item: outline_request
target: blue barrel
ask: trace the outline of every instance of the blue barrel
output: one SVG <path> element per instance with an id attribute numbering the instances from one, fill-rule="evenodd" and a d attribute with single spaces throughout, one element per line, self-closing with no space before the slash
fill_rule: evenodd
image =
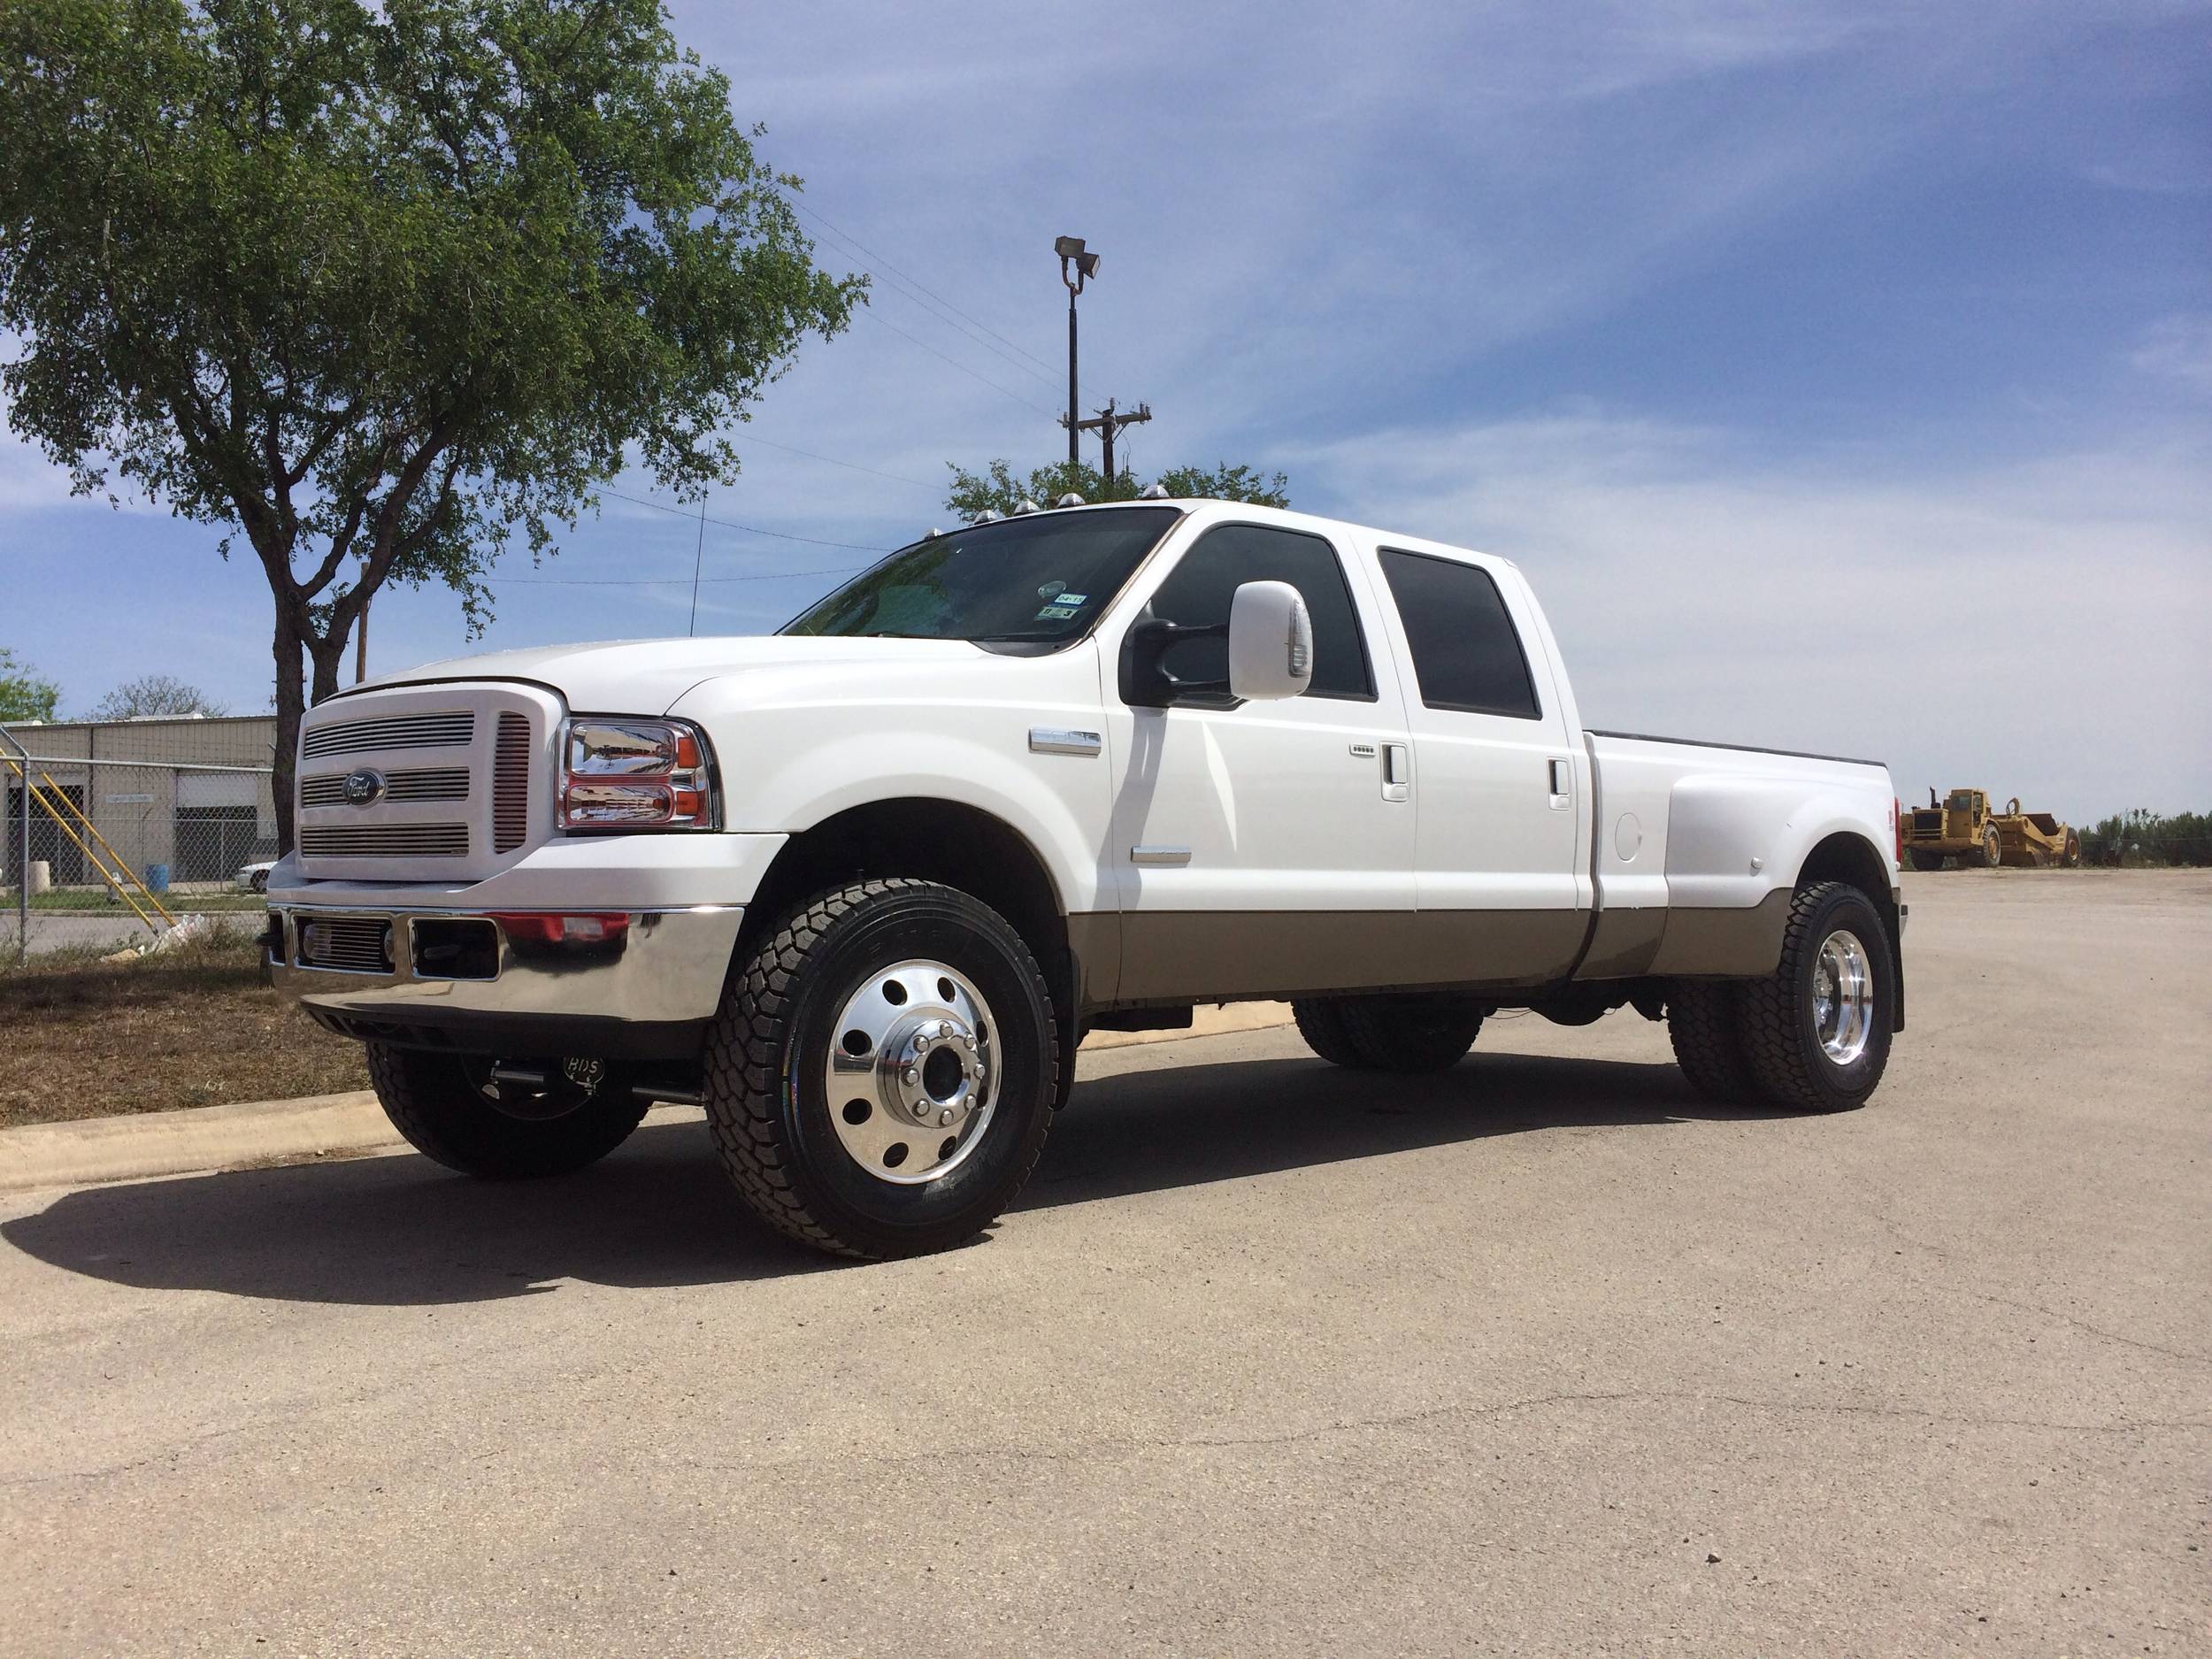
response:
<path id="1" fill-rule="evenodd" d="M 151 893 L 163 894 L 168 891 L 170 882 L 171 868 L 168 864 L 156 863 L 146 865 L 144 871 L 145 886 Z"/>

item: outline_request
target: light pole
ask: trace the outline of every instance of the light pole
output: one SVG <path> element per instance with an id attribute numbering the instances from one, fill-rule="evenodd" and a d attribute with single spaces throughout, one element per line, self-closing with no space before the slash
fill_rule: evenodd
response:
<path id="1" fill-rule="evenodd" d="M 1060 257 L 1062 279 L 1070 296 L 1068 313 L 1068 351 L 1069 371 L 1068 408 L 1065 422 L 1068 431 L 1070 465 L 1079 463 L 1079 426 L 1078 413 L 1078 330 L 1076 300 L 1088 278 L 1094 275 L 1101 259 L 1098 254 L 1087 251 L 1082 238 L 1064 235 L 1055 238 L 1055 251 Z"/>

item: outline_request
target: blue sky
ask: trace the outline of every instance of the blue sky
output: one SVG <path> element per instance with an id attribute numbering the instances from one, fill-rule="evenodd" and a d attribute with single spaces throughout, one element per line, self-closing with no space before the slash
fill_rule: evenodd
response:
<path id="1" fill-rule="evenodd" d="M 1064 303 L 1050 240 L 1081 234 L 1105 257 L 1083 309 L 1086 403 L 1149 401 L 1156 419 L 1131 434 L 1139 470 L 1228 458 L 1288 471 L 1294 504 L 1488 549 L 1518 560 L 1550 607 L 1592 724 L 1887 757 L 1903 789 L 1972 782 L 2075 814 L 2212 804 L 2212 6 L 2147 4 L 1834 6 L 1653 0 L 1624 5 L 1050 6 L 672 8 L 677 33 L 730 74 L 740 118 L 766 122 L 765 157 L 802 175 L 826 265 L 902 272 L 974 320 L 958 327 L 888 280 L 844 337 L 809 346 L 739 438 L 746 474 L 709 504 L 713 518 L 826 541 L 889 547 L 940 520 L 946 461 L 1040 463 L 1062 451 Z M 253 568 L 217 562 L 213 534 L 148 507 L 77 502 L 34 451 L 0 439 L 0 640 L 41 665 L 80 707 L 137 672 L 175 672 L 247 709 L 266 701 L 268 601 Z M 541 571 L 518 557 L 498 589 L 490 647 L 684 631 L 696 523 L 611 497 Z M 770 629 L 866 554 L 708 526 L 703 594 L 701 632 Z M 469 649 L 451 597 L 429 591 L 379 600 L 370 657 L 380 671 Z"/>

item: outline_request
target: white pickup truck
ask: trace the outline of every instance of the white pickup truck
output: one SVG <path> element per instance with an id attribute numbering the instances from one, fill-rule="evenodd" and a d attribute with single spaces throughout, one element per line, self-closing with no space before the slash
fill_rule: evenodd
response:
<path id="1" fill-rule="evenodd" d="M 1194 1004 L 1287 997 L 1307 1043 L 1326 1062 L 1387 1074 L 1451 1067 L 1499 1007 L 1583 1025 L 1622 1005 L 1667 1024 L 1684 1074 L 1712 1099 L 1817 1112 L 1858 1106 L 1876 1087 L 1903 1014 L 1895 796 L 1880 764 L 1584 730 L 1550 628 L 1521 572 L 1505 559 L 1305 515 L 1216 502 L 1165 500 L 1024 512 L 929 536 L 885 558 L 771 637 L 672 640 L 484 654 L 366 684 L 310 710 L 298 744 L 296 846 L 269 877 L 274 980 L 326 1028 L 365 1041 L 378 1094 L 412 1144 L 453 1169 L 494 1179 L 571 1171 L 615 1148 L 653 1100 L 699 1102 L 738 1190 L 775 1227 L 826 1250 L 880 1257 L 946 1248 L 987 1226 L 1022 1187 L 1068 1089 L 1083 1033 L 1187 1025 Z"/>

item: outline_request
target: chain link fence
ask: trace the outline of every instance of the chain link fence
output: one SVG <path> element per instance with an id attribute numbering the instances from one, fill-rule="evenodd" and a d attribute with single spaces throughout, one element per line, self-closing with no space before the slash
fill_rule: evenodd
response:
<path id="1" fill-rule="evenodd" d="M 19 954 L 68 944 L 114 938 L 160 930 L 167 915 L 260 910 L 255 867 L 276 857 L 276 827 L 270 783 L 273 718 L 265 717 L 0 726 L 0 785 L 4 790 L 4 833 L 0 838 L 0 940 L 19 932 Z"/>

